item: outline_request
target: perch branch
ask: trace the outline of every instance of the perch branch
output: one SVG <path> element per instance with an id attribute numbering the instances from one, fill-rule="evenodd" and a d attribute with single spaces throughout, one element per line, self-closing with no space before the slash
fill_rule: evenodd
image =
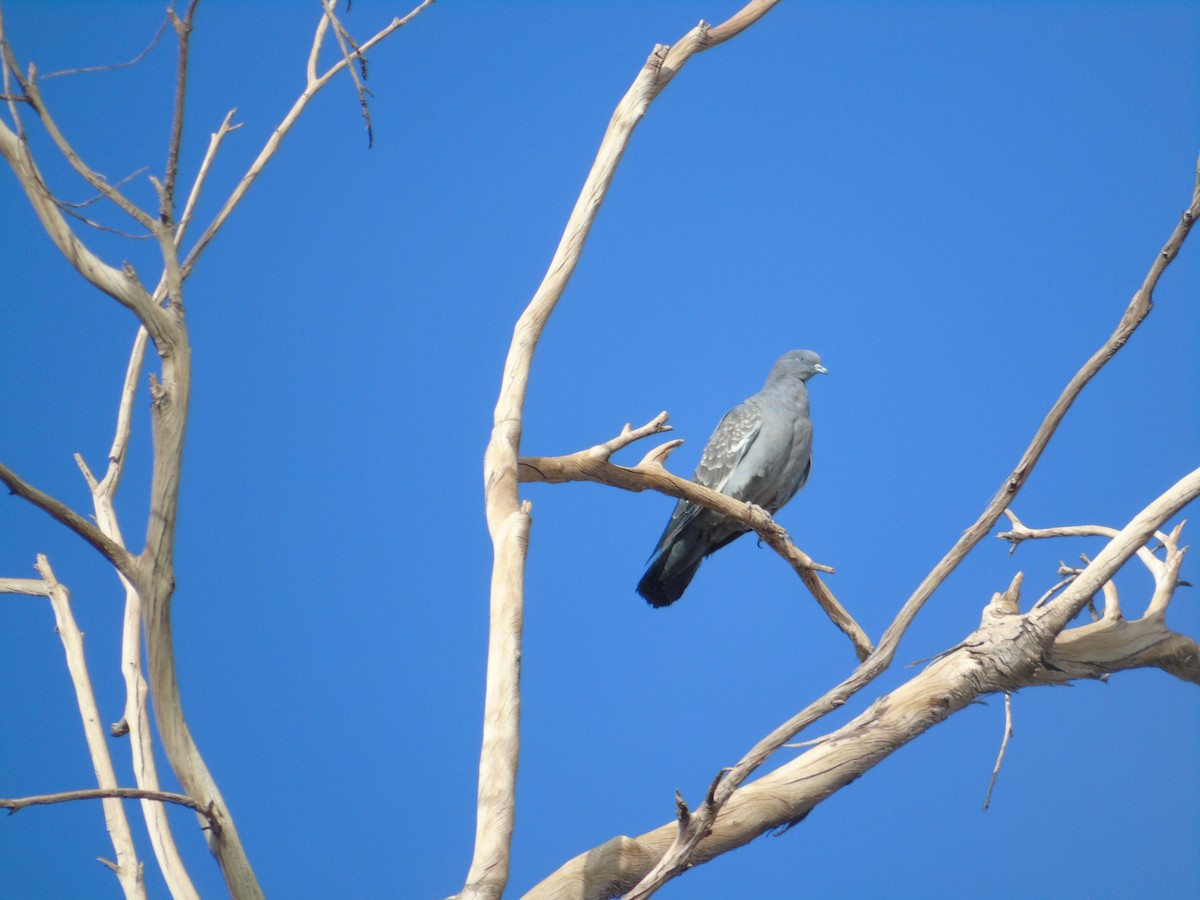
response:
<path id="1" fill-rule="evenodd" d="M 636 492 L 652 490 L 692 502 L 725 515 L 753 531 L 792 567 L 829 618 L 852 642 L 859 660 L 865 659 L 873 649 L 870 639 L 819 577 L 818 572 L 832 573 L 833 569 L 815 562 L 792 543 L 786 531 L 762 508 L 732 498 L 692 481 L 673 475 L 662 465 L 666 457 L 681 441 L 670 441 L 652 450 L 634 467 L 617 466 L 610 461 L 612 454 L 637 440 L 669 430 L 665 411 L 636 430 L 626 424 L 619 435 L 608 441 L 585 450 L 559 457 L 521 457 L 518 462 L 521 482 L 556 482 L 591 481 Z"/>

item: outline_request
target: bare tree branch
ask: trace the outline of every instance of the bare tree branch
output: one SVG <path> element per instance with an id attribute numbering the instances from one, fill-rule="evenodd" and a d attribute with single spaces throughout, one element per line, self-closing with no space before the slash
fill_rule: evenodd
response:
<path id="1" fill-rule="evenodd" d="M 100 719 L 98 707 L 85 659 L 82 634 L 71 611 L 69 592 L 57 579 L 46 556 L 38 554 L 36 567 L 47 587 L 47 593 L 55 618 L 56 630 L 62 640 L 68 669 L 75 692 L 89 753 L 100 789 L 110 791 L 117 788 L 117 779 Z M 111 796 L 104 799 L 104 811 L 106 823 L 116 855 L 116 862 L 112 867 L 119 880 L 126 899 L 144 900 L 146 892 L 131 830 L 122 804 Z"/>
<path id="2" fill-rule="evenodd" d="M 317 29 L 309 59 L 307 86 L 269 138 L 265 145 L 215 217 L 189 252 L 181 266 L 182 277 L 186 279 L 191 273 L 198 259 L 234 208 L 260 174 L 313 96 L 339 72 L 393 32 L 407 24 L 421 12 L 433 4 L 436 0 L 423 0 L 406 15 L 395 19 L 371 38 L 361 43 L 357 49 L 333 65 L 322 75 L 316 77 L 316 61 L 321 40 L 327 29 L 327 17 L 323 14 Z"/>
<path id="3" fill-rule="evenodd" d="M 1080 576 L 1079 582 L 1053 605 L 1019 613 L 1020 572 L 1005 592 L 996 594 L 984 610 L 980 627 L 951 651 L 939 657 L 917 676 L 877 701 L 850 723 L 818 740 L 806 753 L 733 792 L 689 855 L 688 866 L 700 865 L 765 833 L 799 824 L 816 805 L 865 773 L 897 749 L 988 694 L 1057 682 L 1048 675 L 1068 655 L 1093 667 L 1075 677 L 1095 677 L 1096 671 L 1115 671 L 1136 666 L 1154 666 L 1200 684 L 1200 645 L 1180 634 L 1139 655 L 1115 655 L 1089 637 L 1093 624 L 1059 633 L 1045 619 L 1047 609 L 1060 605 L 1066 618 L 1085 607 L 1091 584 L 1108 582 L 1157 528 L 1200 495 L 1200 473 L 1197 469 L 1151 503 L 1119 533 Z M 693 830 L 698 812 L 712 808 L 731 775 L 713 787 L 699 809 L 637 837 L 617 837 L 572 859 L 526 894 L 527 900 L 571 897 L 575 900 L 595 900 L 623 895 L 631 898 L 678 842 L 680 832 Z M 1101 657 L 1081 657 L 1085 650 L 1100 651 Z"/>
<path id="4" fill-rule="evenodd" d="M 1162 250 L 1154 260 L 1141 288 L 1134 294 L 1114 332 L 1072 378 L 1043 421 L 1017 465 L 974 524 L 968 528 L 905 603 L 875 649 L 851 676 L 760 740 L 729 773 L 715 791 L 712 803 L 705 803 L 693 813 L 686 828 L 681 829 L 669 852 L 629 895 L 630 899 L 646 897 L 689 865 L 693 851 L 711 828 L 719 810 L 746 778 L 776 750 L 810 724 L 845 703 L 847 699 L 872 681 L 890 665 L 902 637 L 932 594 L 988 532 L 1021 489 L 1072 404 L 1089 381 L 1121 349 L 1151 310 L 1153 289 L 1165 268 L 1175 257 L 1200 212 L 1200 160 L 1190 204 Z M 1041 610 L 1067 608 L 1061 599 Z M 1077 579 L 1063 595 L 1075 592 L 1081 582 Z M 1088 596 L 1100 588 L 1100 581 Z"/>
<path id="5" fill-rule="evenodd" d="M 523 565 L 529 525 L 528 505 L 520 502 L 518 465 L 523 411 L 534 349 L 581 256 L 583 246 L 634 129 L 652 102 L 692 55 L 740 33 L 773 6 L 776 0 L 751 3 L 711 34 L 708 24 L 701 23 L 672 47 L 657 46 L 616 108 L 544 278 L 516 324 L 505 364 L 484 464 L 486 514 L 494 551 L 483 747 L 481 751 L 475 849 L 461 897 L 499 897 L 507 883 L 514 812 L 515 777 L 519 750 L 519 664 L 523 601 Z"/>
<path id="6" fill-rule="evenodd" d="M 5 465 L 0 464 L 0 482 L 6 485 L 11 493 L 28 501 L 74 532 L 95 548 L 121 572 L 131 578 L 136 566 L 136 560 L 124 547 L 111 540 L 93 524 L 65 504 L 31 485 Z"/>
<path id="7" fill-rule="evenodd" d="M 113 798 L 137 799 L 160 803 L 172 803 L 190 808 L 202 816 L 209 817 L 209 812 L 192 798 L 182 794 L 168 792 L 116 787 L 117 788 L 86 789 L 25 797 L 0 799 L 0 808 L 10 809 L 10 815 L 32 806 L 45 805 L 82 800 Z M 219 822 L 210 818 L 210 827 L 219 827 Z"/>

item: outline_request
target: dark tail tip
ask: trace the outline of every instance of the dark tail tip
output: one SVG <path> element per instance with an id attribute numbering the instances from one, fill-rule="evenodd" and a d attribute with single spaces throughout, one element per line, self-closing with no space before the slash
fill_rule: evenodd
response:
<path id="1" fill-rule="evenodd" d="M 656 608 L 662 608 L 668 606 L 677 600 L 682 595 L 682 591 L 675 593 L 669 592 L 662 583 L 651 579 L 648 574 L 638 584 L 637 591 L 650 605 Z"/>
<path id="2" fill-rule="evenodd" d="M 666 553 L 653 562 L 638 584 L 637 591 L 651 605 L 657 608 L 668 606 L 678 600 L 683 594 L 699 567 L 699 559 L 694 564 L 670 572 L 666 571 Z"/>

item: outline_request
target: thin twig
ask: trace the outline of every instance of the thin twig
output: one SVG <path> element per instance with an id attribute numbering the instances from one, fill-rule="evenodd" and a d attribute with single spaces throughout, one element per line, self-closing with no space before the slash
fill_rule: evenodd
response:
<path id="1" fill-rule="evenodd" d="M 191 220 L 195 207 L 216 155 L 225 136 L 231 132 L 242 127 L 241 123 L 230 124 L 237 110 L 229 110 L 216 133 L 211 134 L 209 144 L 191 189 L 183 212 L 179 219 L 175 230 L 174 241 L 177 248 L 181 247 L 184 235 Z"/>
<path id="2" fill-rule="evenodd" d="M 1000 748 L 989 783 L 982 810 L 987 811 L 990 805 L 990 801 L 1006 752 L 1009 741 L 1013 735 L 1012 698 L 1011 692 L 1005 690 L 1005 728 Z"/>
<path id="3" fill-rule="evenodd" d="M 182 278 L 188 278 L 202 254 L 246 192 L 258 177 L 313 96 L 344 68 L 392 33 L 407 24 L 421 12 L 433 4 L 436 0 L 423 0 L 406 15 L 395 19 L 371 38 L 361 44 L 358 50 L 334 64 L 323 74 L 315 78 L 310 77 L 305 89 L 275 129 L 259 154 L 185 258 L 181 267 Z M 309 72 L 315 73 L 315 54 L 319 43 L 315 38 L 314 47 L 309 59 Z M 327 26 L 323 13 L 318 29 L 319 36 Z"/>
<path id="4" fill-rule="evenodd" d="M 366 58 L 359 46 L 337 18 L 334 12 L 335 0 L 322 0 L 328 20 L 333 24 L 335 37 L 344 58 L 348 63 L 347 68 L 357 93 L 368 136 L 368 150 L 373 146 L 373 131 L 367 97 L 372 94 L 363 83 L 367 76 Z M 356 58 L 359 64 L 359 71 L 352 63 Z"/>
<path id="5" fill-rule="evenodd" d="M 28 807 L 83 800 L 113 798 L 146 800 L 164 803 L 171 803 L 187 807 L 209 820 L 211 827 L 218 828 L 219 824 L 212 816 L 211 810 L 186 795 L 177 793 L 129 788 L 117 787 L 115 788 L 86 789 L 15 798 L 0 798 L 0 808 L 9 809 L 10 815 Z"/>
<path id="6" fill-rule="evenodd" d="M 127 62 L 97 66 L 60 70 L 40 76 L 43 80 L 71 75 L 93 73 L 114 70 L 122 68 L 135 66 L 145 58 L 158 43 L 165 31 L 170 18 L 169 14 L 163 18 L 158 29 L 148 45 L 136 56 Z"/>
<path id="7" fill-rule="evenodd" d="M 167 160 L 162 186 L 160 201 L 160 222 L 168 226 L 173 225 L 175 187 L 178 170 L 178 160 L 183 133 L 190 41 L 195 11 L 198 0 L 191 0 L 181 20 L 172 9 L 167 10 L 178 37 L 178 56 L 175 97 Z"/>

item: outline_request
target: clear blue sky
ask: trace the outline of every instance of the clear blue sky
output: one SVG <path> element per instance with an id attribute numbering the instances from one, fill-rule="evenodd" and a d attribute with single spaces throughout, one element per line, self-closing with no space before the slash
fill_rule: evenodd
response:
<path id="1" fill-rule="evenodd" d="M 481 462 L 512 324 L 540 279 L 612 110 L 656 42 L 672 43 L 701 18 L 720 22 L 738 2 L 441 2 L 370 55 L 375 148 L 368 151 L 351 83 L 334 83 L 315 103 L 204 259 L 187 292 L 196 377 L 182 501 L 174 614 L 185 709 L 270 897 L 443 897 L 461 886 L 471 853 L 491 555 L 482 512 Z M 1200 138 L 1200 9 L 1194 3 L 791 3 L 734 41 L 693 59 L 639 126 L 574 278 L 539 347 L 527 409 L 525 451 L 552 455 L 592 445 L 667 408 L 685 445 L 671 461 L 685 475 L 723 411 L 757 389 L 775 357 L 792 348 L 817 349 L 832 374 L 812 386 L 816 460 L 810 485 L 778 518 L 805 551 L 838 569 L 829 585 L 874 637 L 1002 482 L 1067 379 L 1109 333 L 1189 199 Z M 636 834 L 671 819 L 676 788 L 695 803 L 718 770 L 853 667 L 852 652 L 778 558 L 744 538 L 706 563 L 686 597 L 670 610 L 652 611 L 633 590 L 674 501 L 586 485 L 535 486 L 525 631 L 523 749 L 510 895 L 518 896 L 569 857 L 619 834 Z M 822 805 L 801 825 L 704 866 L 664 889 L 662 897 L 1195 897 L 1200 889 L 1200 715 L 1195 688 L 1153 671 L 1015 697 L 1015 734 L 990 812 L 980 809 L 1004 724 L 998 699 L 955 716 Z M 102 466 L 134 325 L 131 315 L 87 288 L 36 227 L 11 174 L 0 176 L 0 460 L 81 510 L 88 500 L 71 453 Z M 1159 284 L 1155 312 L 1072 411 L 1014 508 L 1031 525 L 1123 523 L 1197 463 L 1200 429 L 1199 235 Z M 233 106 L 241 123 L 217 162 L 201 217 L 209 216 L 299 92 L 318 3 L 203 3 L 198 14 L 182 174 L 191 179 L 211 132 Z M 50 609 L 33 597 L 0 597 L 0 796 L 94 785 Z M 175 56 L 167 42 L 136 68 L 45 81 L 44 93 L 78 150 L 100 171 L 149 199 L 147 175 L 162 173 Z M 96 555 L 17 499 L 0 497 L 0 577 L 30 576 L 35 553 L 46 552 L 74 596 L 106 722 L 120 718 L 120 587 Z M 0 894 L 29 899 L 119 895 L 97 857 L 112 855 L 98 803 L 0 817 Z M 1054 582 L 1057 563 L 1099 550 L 1095 540 L 1008 549 L 989 538 L 933 598 L 903 643 L 896 667 L 849 706 L 848 716 L 915 673 L 904 665 L 954 645 L 977 624 L 983 604 L 1023 569 L 1028 603 Z M 161 21 L 158 4 L 7 1 L 4 19 L 19 58 L 45 71 L 123 61 L 139 53 Z M 140 547 L 148 442 L 144 389 L 130 471 L 119 501 L 127 536 Z M 176 811 L 177 836 L 205 897 L 221 895 L 220 878 L 187 814 Z M 154 247 L 88 234 L 107 261 L 131 260 L 152 282 Z M 345 22 L 364 38 L 407 5 L 357 0 Z M 90 196 L 38 142 L 46 177 L 71 200 Z M 1200 635 L 1195 589 L 1181 591 L 1170 613 L 1176 629 Z M 1128 611 L 1149 598 L 1149 577 L 1132 566 L 1118 580 Z"/>

